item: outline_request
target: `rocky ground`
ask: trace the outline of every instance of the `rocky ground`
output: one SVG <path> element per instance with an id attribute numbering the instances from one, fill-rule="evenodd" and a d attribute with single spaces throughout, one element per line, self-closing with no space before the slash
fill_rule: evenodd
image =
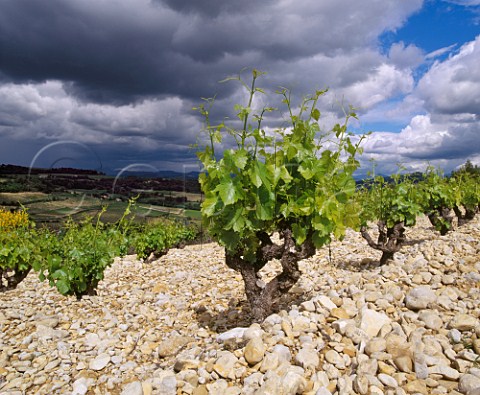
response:
<path id="1" fill-rule="evenodd" d="M 310 394 L 314 395 L 383 394 L 480 394 L 480 218 L 444 237 L 434 232 L 424 218 L 408 233 L 409 243 L 388 266 L 378 267 L 379 253 L 370 249 L 357 233 L 351 231 L 344 241 L 318 251 L 316 256 L 302 262 L 303 277 L 274 313 L 261 324 L 250 324 L 240 276 L 224 265 L 222 249 L 214 244 L 189 246 L 181 250 L 173 250 L 156 262 L 147 265 L 130 256 L 120 259 L 107 271 L 96 296 L 78 300 L 63 297 L 32 274 L 15 290 L 0 294 L 0 394 L 120 394 L 124 395 L 171 394 Z M 263 272 L 266 282 L 279 268 L 274 264 Z"/>

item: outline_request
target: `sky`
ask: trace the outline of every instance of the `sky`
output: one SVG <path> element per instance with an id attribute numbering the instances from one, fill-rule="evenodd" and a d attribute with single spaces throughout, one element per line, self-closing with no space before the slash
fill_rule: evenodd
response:
<path id="1" fill-rule="evenodd" d="M 0 0 L 0 162 L 35 167 L 83 167 L 113 173 L 128 170 L 170 170 L 184 172 L 201 170 L 191 145 L 198 141 L 204 121 L 192 108 L 200 104 L 203 98 L 217 96 L 212 115 L 215 121 L 234 116 L 234 103 L 245 103 L 246 96 L 239 83 L 218 83 L 227 77 L 241 74 L 247 82 L 252 67 L 267 72 L 257 83 L 269 94 L 257 101 L 256 106 L 275 104 L 275 92 L 280 86 L 290 88 L 295 103 L 318 89 L 330 89 L 320 102 L 322 130 L 341 120 L 342 107 L 355 106 L 359 120 L 351 123 L 351 131 L 358 134 L 372 132 L 363 144 L 360 174 L 365 174 L 375 164 L 378 173 L 393 174 L 400 164 L 409 171 L 422 171 L 430 164 L 449 172 L 469 160 L 480 166 L 480 0 L 242 0 Z M 273 128 L 283 119 L 281 114 L 271 120 Z"/>

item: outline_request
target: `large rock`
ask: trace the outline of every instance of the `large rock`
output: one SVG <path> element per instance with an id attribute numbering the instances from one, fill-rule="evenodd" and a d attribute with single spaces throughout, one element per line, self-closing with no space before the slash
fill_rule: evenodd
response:
<path id="1" fill-rule="evenodd" d="M 425 309 L 438 298 L 435 293 L 429 286 L 420 286 L 412 289 L 406 296 L 405 301 L 406 307 L 412 310 L 418 310 Z"/>

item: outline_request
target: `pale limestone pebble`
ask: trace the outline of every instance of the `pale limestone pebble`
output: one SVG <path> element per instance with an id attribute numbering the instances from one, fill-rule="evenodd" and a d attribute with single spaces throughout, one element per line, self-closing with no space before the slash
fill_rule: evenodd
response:
<path id="1" fill-rule="evenodd" d="M 305 311 L 310 312 L 314 312 L 316 311 L 316 307 L 315 304 L 312 300 L 308 300 L 308 301 L 303 302 L 300 304 L 300 308 Z"/>
<path id="2" fill-rule="evenodd" d="M 263 342 L 261 338 L 255 337 L 249 341 L 246 346 L 244 352 L 244 358 L 250 365 L 254 365 L 262 361 L 266 350 L 266 347 Z"/>
<path id="3" fill-rule="evenodd" d="M 253 339 L 254 338 L 260 338 L 263 336 L 265 332 L 258 323 L 254 323 L 248 328 L 244 331 L 243 336 L 243 340 L 248 341 Z"/>
<path id="4" fill-rule="evenodd" d="M 459 371 L 461 373 L 466 373 L 472 368 L 473 364 L 473 362 L 465 360 L 458 358 L 460 359 L 456 359 L 453 363 L 453 367 Z"/>
<path id="5" fill-rule="evenodd" d="M 175 395 L 176 393 L 178 381 L 174 373 L 168 370 L 158 369 L 153 373 L 152 382 L 153 391 L 157 391 L 161 394 L 170 395 Z"/>
<path id="6" fill-rule="evenodd" d="M 318 387 L 328 387 L 329 383 L 329 378 L 326 372 L 324 371 L 318 371 L 314 373 L 313 373 L 311 377 L 311 380 L 314 384 L 314 389 Z"/>
<path id="7" fill-rule="evenodd" d="M 378 361 L 374 359 L 370 359 L 368 358 L 366 359 L 361 361 L 358 365 L 357 370 L 357 374 L 362 375 L 369 375 L 374 376 L 377 374 L 378 368 Z"/>
<path id="8" fill-rule="evenodd" d="M 243 393 L 248 395 L 252 394 L 253 395 L 259 389 L 263 382 L 263 374 L 259 372 L 256 372 L 244 378 L 243 383 Z"/>
<path id="9" fill-rule="evenodd" d="M 462 335 L 460 331 L 457 329 L 452 329 L 448 332 L 448 336 L 451 341 L 455 344 L 460 343 L 462 339 Z"/>
<path id="10" fill-rule="evenodd" d="M 358 328 L 353 324 L 348 323 L 345 327 L 344 331 L 344 335 L 348 338 L 351 339 L 354 344 L 359 344 L 363 342 L 367 342 L 370 338 L 368 334 L 364 331 L 362 329 Z"/>
<path id="11" fill-rule="evenodd" d="M 276 354 L 267 352 L 264 357 L 260 366 L 259 370 L 263 373 L 267 372 L 269 370 L 275 370 L 278 366 L 280 362 L 279 360 L 279 356 Z"/>
<path id="12" fill-rule="evenodd" d="M 421 310 L 418 314 L 418 318 L 422 321 L 424 322 L 426 328 L 431 329 L 437 331 L 444 326 L 443 321 L 439 314 L 436 311 L 432 310 Z"/>
<path id="13" fill-rule="evenodd" d="M 307 382 L 303 375 L 304 372 L 301 370 L 299 371 L 292 366 L 288 371 L 280 375 L 276 372 L 272 371 L 267 372 L 264 376 L 262 385 L 256 393 L 261 394 L 300 394 L 304 392 L 307 386 Z"/>
<path id="14" fill-rule="evenodd" d="M 303 315 L 298 315 L 300 316 L 293 317 L 292 320 L 292 329 L 296 338 L 300 335 L 298 333 L 310 331 L 316 331 L 317 328 L 315 324 L 311 322 L 311 320 L 307 317 Z"/>
<path id="15" fill-rule="evenodd" d="M 382 352 L 386 350 L 386 340 L 383 338 L 379 337 L 375 337 L 373 338 L 367 342 L 364 350 L 367 355 L 372 356 L 372 354 Z"/>
<path id="16" fill-rule="evenodd" d="M 472 341 L 472 345 L 474 352 L 478 355 L 480 355 L 480 338 L 476 339 L 473 339 Z"/>
<path id="17" fill-rule="evenodd" d="M 372 395 L 385 395 L 385 394 L 382 390 L 382 389 L 374 385 L 371 385 L 369 389 L 369 393 Z"/>
<path id="18" fill-rule="evenodd" d="M 464 374 L 460 377 L 459 381 L 458 388 L 461 393 L 464 394 L 468 395 L 473 391 L 479 388 L 480 388 L 480 377 L 478 377 L 472 374 Z"/>
<path id="19" fill-rule="evenodd" d="M 412 380 L 414 381 L 409 381 L 405 386 L 404 384 L 403 389 L 409 394 L 417 394 L 428 395 L 428 389 L 424 381 L 422 380 Z"/>
<path id="20" fill-rule="evenodd" d="M 414 371 L 417 378 L 418 379 L 427 379 L 429 374 L 428 365 L 427 367 L 426 359 L 424 354 L 420 352 L 415 352 L 414 355 Z"/>
<path id="21" fill-rule="evenodd" d="M 471 315 L 463 313 L 459 313 L 458 315 L 457 313 L 449 323 L 449 328 L 454 329 L 456 329 L 462 332 L 471 330 L 475 328 L 479 325 L 480 325 L 477 318 Z"/>
<path id="22" fill-rule="evenodd" d="M 329 311 L 330 311 L 335 308 L 337 308 L 337 305 L 328 297 L 324 295 L 320 295 L 316 297 L 312 300 L 312 301 L 321 308 L 325 308 Z"/>
<path id="23" fill-rule="evenodd" d="M 228 351 L 221 351 L 219 356 L 214 365 L 213 368 L 220 376 L 224 378 L 235 379 L 235 375 L 234 370 L 235 365 L 238 361 L 237 357 L 232 353 Z"/>
<path id="24" fill-rule="evenodd" d="M 362 309 L 360 312 L 360 323 L 359 328 L 365 332 L 369 337 L 369 338 L 377 336 L 383 326 L 390 324 L 391 320 L 388 316 L 383 313 L 378 312 L 370 309 Z"/>
<path id="25" fill-rule="evenodd" d="M 365 375 L 361 374 L 357 374 L 353 381 L 353 388 L 358 394 L 362 395 L 366 395 L 368 394 L 369 386 L 369 381 L 367 377 Z"/>
<path id="26" fill-rule="evenodd" d="M 139 381 L 134 381 L 130 383 L 129 383 L 124 386 L 122 391 L 120 395 L 144 395 L 143 387 L 141 382 Z"/>
<path id="27" fill-rule="evenodd" d="M 434 303 L 437 298 L 437 296 L 430 286 L 421 286 L 411 289 L 407 294 L 405 300 L 406 307 L 412 310 L 419 310 L 427 308 L 430 304 Z"/>
<path id="28" fill-rule="evenodd" d="M 92 359 L 89 363 L 89 369 L 96 371 L 99 371 L 103 369 L 110 363 L 111 359 L 110 355 L 106 354 L 101 354 Z"/>
<path id="29" fill-rule="evenodd" d="M 339 395 L 348 395 L 352 393 L 353 391 L 353 382 L 351 378 L 349 376 L 345 375 L 346 376 L 340 377 L 337 381 L 337 386 Z"/>
<path id="30" fill-rule="evenodd" d="M 317 351 L 310 349 L 306 348 L 302 348 L 295 357 L 295 362 L 300 366 L 307 370 L 315 371 L 320 362 L 320 359 Z"/>
<path id="31" fill-rule="evenodd" d="M 159 357 L 166 357 L 171 356 L 176 354 L 184 347 L 189 343 L 190 343 L 196 340 L 191 336 L 184 336 L 176 333 L 171 335 L 159 344 L 157 350 Z"/>
<path id="32" fill-rule="evenodd" d="M 332 393 L 327 387 L 323 386 L 323 387 L 318 388 L 314 394 L 317 395 L 332 395 Z"/>
<path id="33" fill-rule="evenodd" d="M 467 349 L 464 349 L 457 353 L 458 358 L 466 360 L 472 362 L 476 362 L 478 359 L 478 355 L 475 353 Z"/>
<path id="34" fill-rule="evenodd" d="M 282 344 L 278 344 L 276 345 L 275 345 L 272 351 L 272 353 L 278 356 L 279 361 L 283 361 L 289 363 L 293 357 L 289 348 Z"/>
<path id="35" fill-rule="evenodd" d="M 234 328 L 220 334 L 216 337 L 217 342 L 222 343 L 233 339 L 234 340 L 242 340 L 244 337 L 245 333 L 247 330 L 247 328 L 242 328 L 238 327 L 240 328 Z"/>
<path id="36" fill-rule="evenodd" d="M 435 365 L 437 366 L 432 366 L 428 368 L 429 372 L 429 374 L 436 374 L 441 375 L 444 379 L 451 380 L 456 380 L 460 377 L 460 373 L 457 370 L 445 365 Z"/>

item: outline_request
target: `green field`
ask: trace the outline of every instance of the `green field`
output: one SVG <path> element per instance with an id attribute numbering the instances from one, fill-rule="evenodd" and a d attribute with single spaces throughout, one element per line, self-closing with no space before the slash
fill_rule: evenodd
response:
<path id="1" fill-rule="evenodd" d="M 3 207 L 7 209 L 12 208 L 17 208 L 16 204 L 17 202 L 27 208 L 30 216 L 35 223 L 40 224 L 44 223 L 55 228 L 70 217 L 76 220 L 80 220 L 88 216 L 96 216 L 105 205 L 108 208 L 102 216 L 102 221 L 107 222 L 115 222 L 121 218 L 126 208 L 128 203 L 124 201 L 113 200 L 104 200 L 90 196 L 79 191 L 69 193 L 47 194 L 36 192 L 0 193 L 0 202 L 4 203 Z M 195 221 L 200 220 L 201 216 L 200 211 L 140 203 L 137 203 L 133 208 L 136 222 L 147 222 L 160 217 L 167 217 L 177 219 L 189 219 Z"/>

